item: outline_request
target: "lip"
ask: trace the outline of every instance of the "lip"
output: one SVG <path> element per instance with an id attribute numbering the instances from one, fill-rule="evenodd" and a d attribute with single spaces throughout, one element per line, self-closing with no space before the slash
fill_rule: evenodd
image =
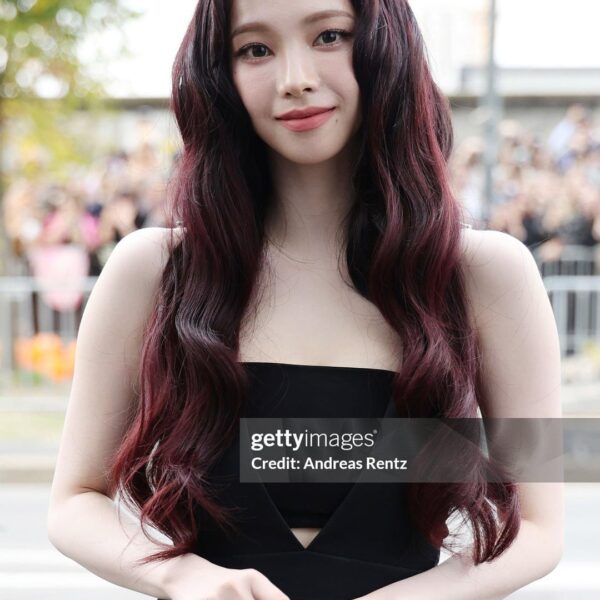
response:
<path id="1" fill-rule="evenodd" d="M 324 123 L 331 117 L 336 108 L 336 107 L 325 109 L 319 109 L 318 112 L 313 112 L 313 114 L 302 118 L 289 118 L 287 115 L 291 114 L 286 112 L 286 118 L 278 118 L 278 119 L 284 127 L 296 132 L 310 130 L 320 127 Z M 306 113 L 307 111 L 300 111 Z"/>
<path id="2" fill-rule="evenodd" d="M 279 119 L 289 120 L 290 119 L 299 119 L 304 118 L 331 110 L 331 109 L 335 107 L 308 107 L 304 109 L 295 109 L 282 114 L 277 117 Z"/>

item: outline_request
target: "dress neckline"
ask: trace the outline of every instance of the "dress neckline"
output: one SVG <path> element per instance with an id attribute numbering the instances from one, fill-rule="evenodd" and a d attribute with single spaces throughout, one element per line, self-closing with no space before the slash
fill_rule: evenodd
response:
<path id="1" fill-rule="evenodd" d="M 330 365 L 320 365 L 263 361 L 251 361 L 249 362 L 241 362 L 242 365 L 268 366 L 272 366 L 282 368 L 313 370 L 318 370 L 320 369 L 334 371 L 341 371 L 361 373 L 383 374 L 389 377 L 395 375 L 396 371 L 385 369 L 365 367 Z"/>

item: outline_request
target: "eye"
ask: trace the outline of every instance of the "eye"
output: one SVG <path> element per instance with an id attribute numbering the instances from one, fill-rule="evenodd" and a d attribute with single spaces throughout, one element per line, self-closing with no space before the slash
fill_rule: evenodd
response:
<path id="1" fill-rule="evenodd" d="M 255 56 L 248 56 L 248 51 L 254 48 L 261 48 L 266 49 L 266 45 L 254 43 L 252 44 L 248 44 L 244 46 L 237 51 L 235 55 L 237 57 L 247 57 L 250 62 L 255 62 L 261 58 L 264 58 L 265 55 L 257 57 Z M 351 37 L 351 33 L 345 30 L 339 29 L 329 29 L 320 33 L 318 37 L 322 37 L 326 34 L 336 34 L 345 39 Z M 337 45 L 334 43 L 326 43 L 325 46 L 332 46 Z"/>
<path id="2" fill-rule="evenodd" d="M 343 39 L 350 37 L 350 32 L 344 30 L 338 29 L 331 29 L 323 32 L 317 37 L 319 37 L 323 36 L 325 34 L 331 34 L 331 33 L 340 35 Z M 333 45 L 331 44 L 325 44 L 328 45 Z"/>

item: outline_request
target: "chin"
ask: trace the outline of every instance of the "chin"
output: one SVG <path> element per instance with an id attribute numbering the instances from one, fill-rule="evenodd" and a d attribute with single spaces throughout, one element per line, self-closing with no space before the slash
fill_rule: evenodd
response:
<path id="1" fill-rule="evenodd" d="M 288 149 L 278 152 L 282 157 L 291 162 L 304 165 L 314 165 L 323 163 L 335 157 L 340 151 L 333 152 L 315 151 L 317 150 L 292 152 Z"/>
<path id="2" fill-rule="evenodd" d="M 344 148 L 350 139 L 350 135 L 347 140 L 319 139 L 316 135 L 314 139 L 300 140 L 294 142 L 282 143 L 280 139 L 275 143 L 266 142 L 273 150 L 289 161 L 300 164 L 318 164 L 331 159 L 338 155 Z"/>

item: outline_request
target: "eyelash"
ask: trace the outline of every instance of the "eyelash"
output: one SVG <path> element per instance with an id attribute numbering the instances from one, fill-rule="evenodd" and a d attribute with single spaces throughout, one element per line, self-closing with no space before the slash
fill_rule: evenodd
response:
<path id="1" fill-rule="evenodd" d="M 244 56 L 249 49 L 256 47 L 267 47 L 263 45 L 265 44 L 254 43 L 248 44 L 239 49 L 235 54 L 236 57 L 240 57 Z M 320 37 L 325 33 L 338 33 L 344 39 L 351 37 L 351 33 L 345 30 L 339 29 L 329 29 L 321 32 L 318 37 Z M 266 57 L 259 57 L 249 58 L 245 59 L 249 62 L 255 62 L 265 58 Z M 330 44 L 325 44 L 325 46 L 335 46 L 335 42 Z"/>

